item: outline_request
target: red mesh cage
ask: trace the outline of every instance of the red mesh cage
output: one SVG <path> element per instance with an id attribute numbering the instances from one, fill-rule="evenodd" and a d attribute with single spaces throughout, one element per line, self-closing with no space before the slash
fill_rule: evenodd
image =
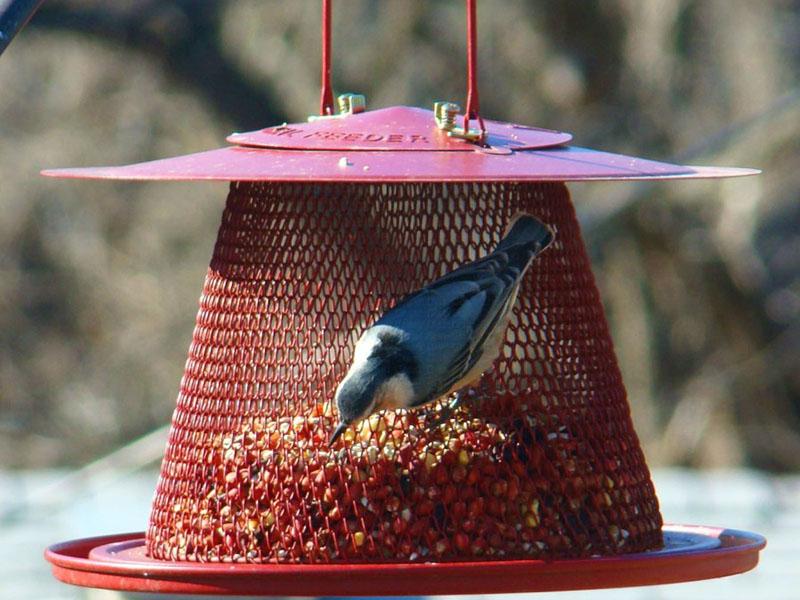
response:
<path id="1" fill-rule="evenodd" d="M 253 562 L 392 562 L 536 557 L 559 558 L 636 552 L 660 547 L 662 522 L 653 486 L 635 433 L 603 311 L 568 192 L 563 184 L 513 183 L 232 183 L 206 282 L 145 542 L 150 557 L 173 560 Z M 511 218 L 519 211 L 529 212 L 557 230 L 556 242 L 528 270 L 500 358 L 450 420 L 436 424 L 444 402 L 412 412 L 384 412 L 351 429 L 331 449 L 326 442 L 337 422 L 332 396 L 349 365 L 355 341 L 372 321 L 400 298 L 455 267 L 492 251 Z"/>

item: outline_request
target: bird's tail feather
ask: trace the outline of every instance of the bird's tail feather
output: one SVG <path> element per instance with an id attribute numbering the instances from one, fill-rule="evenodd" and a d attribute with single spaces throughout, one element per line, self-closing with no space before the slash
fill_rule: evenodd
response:
<path id="1" fill-rule="evenodd" d="M 510 253 L 516 253 L 515 250 L 532 251 L 534 256 L 549 246 L 555 237 L 552 229 L 533 216 L 525 213 L 521 213 L 513 219 L 505 235 L 495 250 Z"/>

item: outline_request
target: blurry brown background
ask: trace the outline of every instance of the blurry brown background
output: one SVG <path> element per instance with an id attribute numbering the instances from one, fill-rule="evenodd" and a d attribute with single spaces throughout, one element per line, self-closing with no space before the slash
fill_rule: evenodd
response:
<path id="1" fill-rule="evenodd" d="M 478 0 L 482 115 L 571 131 L 577 144 L 664 160 L 763 168 L 762 177 L 719 182 L 573 185 L 571 189 L 585 228 L 637 424 L 651 465 L 750 466 L 775 470 L 800 470 L 800 2 L 793 0 Z M 203 281 L 226 191 L 221 184 L 145 184 L 46 180 L 37 175 L 39 168 L 135 162 L 222 146 L 226 133 L 306 118 L 318 109 L 319 1 L 49 0 L 0 60 L 0 465 L 17 468 L 80 465 L 166 424 L 173 409 Z M 464 0 L 338 0 L 334 12 L 334 84 L 337 90 L 364 93 L 371 108 L 403 103 L 431 108 L 434 99 L 465 100 Z"/>

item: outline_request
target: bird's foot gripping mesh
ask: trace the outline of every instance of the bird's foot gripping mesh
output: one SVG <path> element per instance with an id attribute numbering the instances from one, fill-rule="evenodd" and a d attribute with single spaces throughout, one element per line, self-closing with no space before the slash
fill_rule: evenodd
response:
<path id="1" fill-rule="evenodd" d="M 207 278 L 147 533 L 147 553 L 158 559 L 241 562 L 371 562 L 572 557 L 636 552 L 660 547 L 662 522 L 649 474 L 635 433 L 599 297 L 567 190 L 563 184 L 309 184 L 233 183 Z M 445 402 L 414 412 L 381 413 L 347 431 L 331 449 L 326 443 L 337 421 L 332 404 L 334 389 L 347 370 L 355 342 L 365 327 L 401 297 L 461 264 L 490 252 L 518 211 L 532 213 L 557 231 L 556 242 L 530 268 L 515 307 L 500 359 L 450 418 L 438 424 Z"/>

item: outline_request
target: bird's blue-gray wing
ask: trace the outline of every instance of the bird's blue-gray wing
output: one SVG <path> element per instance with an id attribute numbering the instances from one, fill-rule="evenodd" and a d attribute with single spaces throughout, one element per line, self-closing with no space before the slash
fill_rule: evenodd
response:
<path id="1" fill-rule="evenodd" d="M 476 274 L 476 281 L 481 291 L 470 298 L 462 301 L 482 305 L 479 315 L 474 322 L 472 334 L 469 341 L 450 365 L 447 378 L 442 381 L 441 388 L 434 392 L 437 396 L 446 392 L 469 372 L 483 354 L 485 341 L 498 325 L 499 320 L 506 314 L 514 297 L 513 293 L 521 274 L 519 270 L 509 265 L 506 256 L 502 253 L 495 253 L 492 260 L 481 266 L 480 272 Z"/>
<path id="2" fill-rule="evenodd" d="M 420 404 L 442 395 L 469 372 L 481 355 L 483 343 L 505 312 L 520 274 L 518 269 L 509 266 L 505 253 L 496 253 L 456 270 L 408 297 L 383 316 L 377 323 L 398 327 L 406 332 L 408 342 L 420 365 L 420 376 L 416 386 L 420 396 Z"/>

